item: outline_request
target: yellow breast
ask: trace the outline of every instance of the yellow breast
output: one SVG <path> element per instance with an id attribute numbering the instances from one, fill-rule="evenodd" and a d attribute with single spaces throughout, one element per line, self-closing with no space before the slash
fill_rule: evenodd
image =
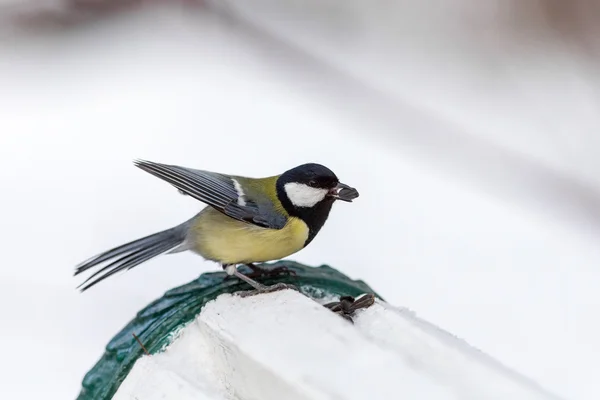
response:
<path id="1" fill-rule="evenodd" d="M 309 231 L 308 227 L 301 219 L 291 217 L 285 227 L 279 230 L 263 228 L 236 220 L 226 216 L 211 207 L 206 207 L 198 216 L 194 222 L 190 234 L 192 245 L 192 250 L 207 259 L 220 262 L 224 264 L 233 264 L 270 261 L 286 257 L 302 249 L 307 239 Z"/>

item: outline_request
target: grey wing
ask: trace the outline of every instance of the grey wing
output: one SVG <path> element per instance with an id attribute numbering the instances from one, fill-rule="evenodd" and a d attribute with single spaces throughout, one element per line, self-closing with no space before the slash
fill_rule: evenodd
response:
<path id="1" fill-rule="evenodd" d="M 238 191 L 232 178 L 226 175 L 213 172 L 192 169 L 173 165 L 168 165 L 142 160 L 135 160 L 134 164 L 143 170 L 171 184 L 181 192 L 209 205 L 232 218 L 266 228 L 277 229 L 282 229 L 286 222 L 285 216 L 270 210 L 252 199 L 246 197 L 240 198 Z"/>

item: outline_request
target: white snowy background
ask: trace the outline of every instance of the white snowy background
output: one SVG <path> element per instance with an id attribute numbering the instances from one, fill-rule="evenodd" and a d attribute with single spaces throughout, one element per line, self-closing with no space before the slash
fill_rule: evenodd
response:
<path id="1" fill-rule="evenodd" d="M 159 258 L 80 294 L 72 274 L 75 264 L 101 251 L 183 221 L 203 206 L 131 165 L 134 157 L 250 176 L 273 175 L 303 162 L 316 161 L 331 167 L 343 181 L 358 188 L 362 196 L 352 204 L 337 204 L 325 228 L 308 248 L 289 258 L 312 265 L 326 263 L 368 283 L 392 304 L 407 307 L 567 399 L 599 399 L 600 309 L 600 161 L 600 64 L 593 30 L 586 29 L 598 7 L 584 0 L 566 12 L 554 1 L 513 2 L 446 0 L 419 6 L 406 1 L 288 2 L 257 0 L 216 12 L 200 4 L 148 5 L 57 28 L 30 21 L 28 29 L 7 22 L 16 9 L 30 3 L 3 0 L 0 10 L 0 238 L 3 244 L 0 276 L 3 352 L 0 363 L 0 398 L 74 398 L 84 375 L 101 355 L 108 340 L 134 316 L 135 312 L 168 290 L 218 267 L 188 253 Z M 60 2 L 46 2 L 47 7 L 61 10 Z"/>

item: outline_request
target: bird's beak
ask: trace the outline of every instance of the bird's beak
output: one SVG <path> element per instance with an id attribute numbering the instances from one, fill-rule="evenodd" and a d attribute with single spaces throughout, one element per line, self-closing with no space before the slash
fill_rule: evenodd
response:
<path id="1" fill-rule="evenodd" d="M 354 188 L 342 183 L 338 183 L 334 188 L 330 190 L 329 195 L 335 199 L 344 201 L 348 202 L 352 202 L 352 200 L 360 196 L 359 195 L 358 191 Z"/>

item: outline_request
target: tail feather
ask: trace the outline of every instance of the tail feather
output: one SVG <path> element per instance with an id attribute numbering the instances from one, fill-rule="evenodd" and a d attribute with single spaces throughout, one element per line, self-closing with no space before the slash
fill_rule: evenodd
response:
<path id="1" fill-rule="evenodd" d="M 112 261 L 97 271 L 85 280 L 82 284 L 78 286 L 82 292 L 86 290 L 105 279 L 121 271 L 128 270 L 149 260 L 155 257 L 168 252 L 178 247 L 184 242 L 187 233 L 188 223 L 185 223 L 174 228 L 156 233 L 133 241 L 99 254 L 85 261 L 77 266 L 74 275 L 77 275 L 101 264 L 107 261 Z"/>

